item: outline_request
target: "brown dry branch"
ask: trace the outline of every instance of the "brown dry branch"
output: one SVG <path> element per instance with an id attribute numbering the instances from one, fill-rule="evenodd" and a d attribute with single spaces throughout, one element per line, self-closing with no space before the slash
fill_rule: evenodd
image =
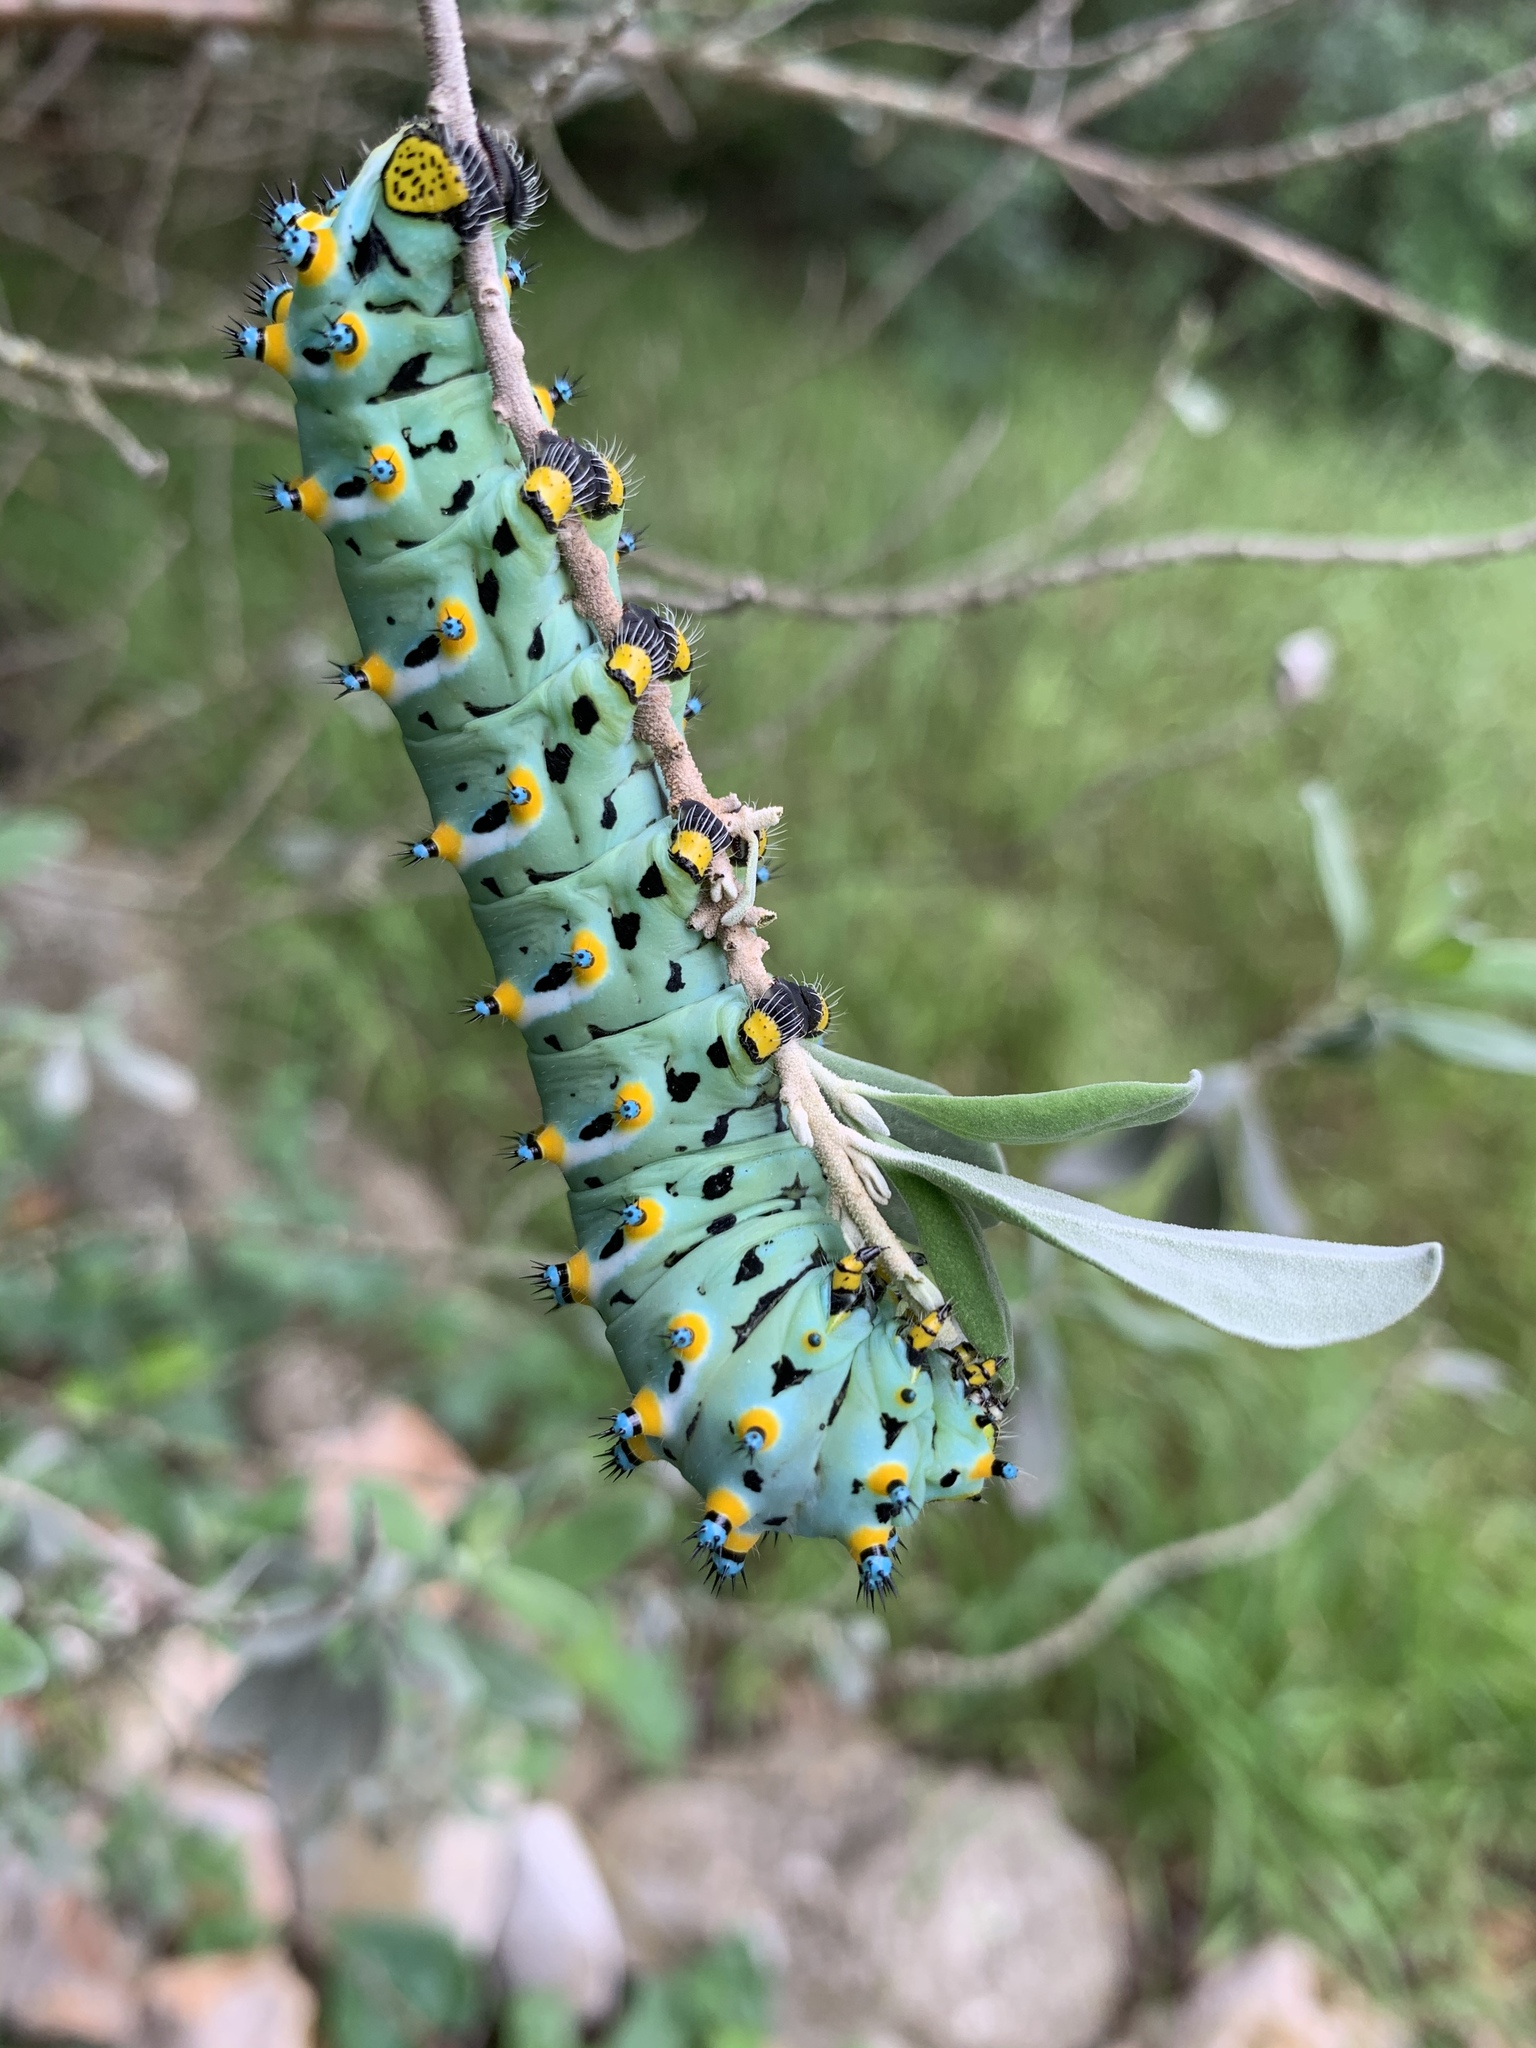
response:
<path id="1" fill-rule="evenodd" d="M 78 357 L 53 350 L 41 342 L 0 328 L 0 366 L 69 389 L 81 388 L 154 398 L 182 406 L 220 411 L 255 424 L 292 431 L 292 403 L 263 392 L 241 391 L 230 377 L 194 373 L 179 365 L 156 366 L 104 357 Z"/>
<path id="2" fill-rule="evenodd" d="M 972 1656 L 924 1648 L 903 1651 L 886 1667 L 885 1682 L 891 1691 L 974 1691 L 1027 1686 L 1083 1658 L 1107 1639 L 1131 1613 L 1171 1585 L 1274 1554 L 1297 1540 L 1318 1521 L 1372 1456 L 1412 1390 L 1421 1383 L 1423 1351 L 1416 1347 L 1392 1369 L 1367 1411 L 1335 1448 L 1288 1494 L 1250 1518 L 1157 1547 L 1121 1565 L 1077 1613 L 1046 1632 L 1005 1651 Z"/>

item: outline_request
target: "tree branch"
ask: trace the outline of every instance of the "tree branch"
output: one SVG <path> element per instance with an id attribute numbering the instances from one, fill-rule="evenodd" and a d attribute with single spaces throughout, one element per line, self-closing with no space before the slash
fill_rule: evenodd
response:
<path id="1" fill-rule="evenodd" d="M 159 367 L 101 357 L 78 357 L 55 351 L 38 341 L 0 328 L 0 365 L 62 386 L 69 392 L 81 386 L 166 400 L 178 405 L 218 410 L 260 425 L 293 430 L 292 403 L 261 392 L 241 391 L 229 377 L 196 374 L 179 365 Z"/>
<path id="2" fill-rule="evenodd" d="M 1291 1493 L 1248 1519 L 1157 1547 L 1122 1565 L 1075 1615 L 1042 1634 L 1003 1652 L 974 1656 L 917 1648 L 896 1656 L 886 1672 L 886 1684 L 895 1691 L 931 1690 L 968 1691 L 1029 1685 L 1089 1654 L 1111 1635 L 1127 1616 L 1170 1585 L 1273 1554 L 1295 1541 L 1318 1521 L 1376 1450 L 1406 1397 L 1420 1382 L 1422 1352 L 1417 1347 L 1395 1365 L 1363 1417 Z"/>

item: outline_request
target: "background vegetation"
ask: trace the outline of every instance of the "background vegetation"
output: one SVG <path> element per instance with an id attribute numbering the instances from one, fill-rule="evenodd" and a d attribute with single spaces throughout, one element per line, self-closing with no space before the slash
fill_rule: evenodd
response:
<path id="1" fill-rule="evenodd" d="M 1478 943 L 1533 928 L 1529 567 L 1523 560 L 1420 571 L 1199 566 L 889 630 L 737 611 L 709 620 L 699 756 L 714 786 L 790 805 L 774 886 L 779 972 L 822 973 L 839 989 L 836 1047 L 965 1089 L 1044 1088 L 1238 1062 L 1333 1002 L 1338 963 L 1301 790 L 1323 780 L 1347 807 L 1374 907 L 1373 941 L 1330 1021 L 1376 1015 L 1276 1072 L 1267 1092 L 1289 1174 L 1318 1234 L 1448 1245 L 1436 1316 L 1480 1366 L 1413 1401 L 1369 1477 L 1289 1552 L 1165 1595 L 1087 1661 L 1026 1694 L 905 1698 L 888 1711 L 913 1741 L 1048 1778 L 1134 1883 L 1150 1985 L 1177 1983 L 1197 1951 L 1295 1927 L 1431 2026 L 1466 2039 L 1499 1998 L 1486 1964 L 1490 1916 L 1530 1900 L 1536 1860 L 1536 1423 L 1531 1402 L 1536 1039 L 1438 1061 L 1380 1023 L 1404 987 L 1451 1001 L 1470 961 L 1510 1018 L 1536 1001 L 1528 960 Z M 301 1490 L 253 1451 L 248 1361 L 294 1314 L 364 1350 L 376 1382 L 416 1399 L 491 1473 L 448 1540 L 382 1506 L 380 1540 L 407 1561 L 400 1587 L 353 1616 L 353 1682 L 404 1709 L 452 1655 L 474 1665 L 453 1764 L 541 1779 L 584 1697 L 653 1765 L 766 1721 L 812 1635 L 793 1619 L 850 1609 L 844 1561 L 809 1544 L 766 1558 L 749 1595 L 763 1628 L 643 1640 L 618 1622 L 650 1591 L 691 1624 L 678 1505 L 655 1489 L 602 1490 L 583 1437 L 618 1383 L 582 1313 L 546 1324 L 515 1277 L 433 1271 L 322 1239 L 349 1217 L 309 1170 L 314 1105 L 327 1102 L 442 1185 L 476 1244 L 540 1254 L 568 1243 L 558 1180 L 504 1179 L 495 1140 L 531 1121 L 533 1094 L 512 1042 L 453 1016 L 481 969 L 457 892 L 386 858 L 421 819 L 391 724 L 316 687 L 352 645 L 322 543 L 263 517 L 249 482 L 289 461 L 285 443 L 210 415 L 124 408 L 172 461 L 152 492 L 80 429 L 55 426 L 10 481 L 0 602 L 17 647 L 74 631 L 76 653 L 12 669 L 0 710 L 16 867 L 43 845 L 37 810 L 78 818 L 96 846 L 151 854 L 208 1028 L 203 1080 L 237 1108 L 264 1192 L 167 1272 L 112 1231 L 32 1257 L 24 1200 L 62 1172 L 75 1127 L 38 1102 L 36 1020 L 8 1012 L 0 1193 L 13 1204 L 0 1296 L 0 1447 L 13 1474 L 155 1533 L 168 1566 L 198 1584 L 303 1523 Z M 1526 393 L 1164 235 L 1084 227 L 1042 175 L 855 359 L 828 345 L 827 251 L 847 254 L 854 286 L 973 167 L 962 143 L 846 136 L 818 116 L 705 95 L 695 143 L 659 146 L 632 106 L 584 112 L 565 139 L 594 182 L 699 192 L 710 217 L 676 247 L 619 255 L 547 216 L 519 316 L 535 372 L 581 371 L 578 429 L 636 450 L 654 553 L 802 579 L 857 560 L 964 458 L 965 488 L 925 533 L 853 580 L 903 577 L 1049 520 L 1130 429 L 1195 289 L 1212 316 L 1194 377 L 1173 383 L 1139 490 L 1092 538 L 1210 526 L 1395 533 L 1491 528 L 1528 512 L 1532 431 Z M 1022 1308 L 1033 1450 L 1065 1449 L 1040 1503 L 925 1518 L 889 1632 L 981 1651 L 1018 1641 L 1079 1604 L 1122 1559 L 1280 1495 L 1347 1429 L 1402 1337 L 1312 1357 L 1254 1353 L 1029 1256 L 1021 1237 L 998 1253 Z M 1530 54 L 1519 9 L 1302 8 L 1193 64 L 1170 97 L 1117 118 L 1136 147 L 1213 147 L 1392 102 Z M 1288 215 L 1464 311 L 1530 331 L 1531 147 L 1523 108 L 1509 133 L 1456 132 L 1294 185 Z M 21 1743 L 4 1750 L 8 1829 L 41 1831 L 91 1742 L 59 1644 L 90 1603 L 68 1571 L 30 1580 L 18 1616 L 54 1659 Z M 229 198 L 248 166 L 170 215 L 178 285 L 156 339 L 196 362 L 262 254 Z M 8 251 L 5 324 L 75 348 L 109 346 L 131 310 L 42 251 Z M 1144 1210 L 1261 1221 L 1224 1129 L 1189 1131 L 1113 1196 Z M 513 1664 L 406 1616 L 408 1587 L 447 1572 L 533 1629 L 541 1647 Z M 1337 663 L 1317 702 L 1276 703 L 1275 648 L 1301 627 L 1328 633 Z M 70 190 L 67 108 L 42 135 L 56 202 L 104 234 L 131 181 Z M 172 57 L 157 48 L 102 59 L 92 92 L 142 105 Z M 110 1839 L 127 1886 L 147 1827 L 128 1813 Z M 201 1938 L 177 1893 L 161 1920 L 171 1945 Z M 314 109 L 313 168 L 348 152 Z M 411 86 L 369 80 L 378 127 Z M 150 707 L 147 741 L 92 752 Z M 335 1582 L 296 1568 L 288 1590 L 329 1599 Z"/>

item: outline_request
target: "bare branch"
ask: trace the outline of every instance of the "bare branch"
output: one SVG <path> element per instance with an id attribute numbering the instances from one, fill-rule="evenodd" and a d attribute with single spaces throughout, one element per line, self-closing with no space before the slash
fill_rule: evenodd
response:
<path id="1" fill-rule="evenodd" d="M 1319 1520 L 1380 1445 L 1388 1426 L 1412 1389 L 1421 1383 L 1422 1352 L 1416 1348 L 1394 1367 L 1366 1413 L 1340 1443 L 1287 1496 L 1248 1519 L 1158 1547 L 1122 1565 L 1077 1614 L 1043 1634 L 1006 1651 L 977 1657 L 919 1648 L 895 1657 L 885 1677 L 893 1690 L 935 1689 L 965 1691 L 1028 1685 L 1084 1657 L 1104 1642 L 1130 1613 L 1173 1584 L 1270 1555 L 1293 1543 Z"/>
<path id="2" fill-rule="evenodd" d="M 1298 0 L 1206 0 L 1201 4 L 1136 21 L 1098 37 L 1079 40 L 1068 57 L 1049 59 L 1049 68 L 1085 69 L 1112 62 L 1170 39 L 1207 38 L 1244 24 L 1260 21 L 1296 5 Z M 905 16 L 855 18 L 807 41 L 821 51 L 868 43 L 926 49 L 942 55 L 989 62 L 1001 69 L 1031 69 L 1045 61 L 1034 47 L 1016 48 L 1011 38 L 950 23 Z"/>
<path id="3" fill-rule="evenodd" d="M 101 357 L 78 357 L 56 352 L 37 340 L 0 329 L 0 365 L 71 389 L 83 385 L 97 389 L 166 400 L 176 405 L 215 409 L 260 425 L 293 430 L 292 403 L 260 392 L 240 391 L 230 378 L 196 374 L 177 364 L 160 367 Z"/>
<path id="4" fill-rule="evenodd" d="M 619 216 L 595 195 L 570 162 L 552 122 L 536 122 L 528 132 L 541 171 L 555 197 L 577 224 L 596 240 L 632 254 L 668 246 L 694 231 L 704 216 L 701 208 L 685 205 L 669 206 L 646 217 Z"/>
<path id="5" fill-rule="evenodd" d="M 1279 178 L 1297 170 L 1390 149 L 1420 134 L 1487 114 L 1536 92 L 1536 58 L 1459 89 L 1403 105 L 1387 113 L 1315 130 L 1274 144 L 1172 160 L 1158 165 L 1158 178 L 1173 186 L 1205 188 Z"/>
<path id="6" fill-rule="evenodd" d="M 1400 539 L 1356 535 L 1320 536 L 1228 532 L 1193 532 L 1122 544 L 1051 561 L 1008 574 L 953 575 L 889 590 L 841 592 L 770 582 L 752 572 L 688 571 L 679 590 L 649 585 L 647 595 L 669 597 L 700 612 L 724 612 L 754 604 L 806 616 L 890 622 L 948 615 L 1036 598 L 1049 592 L 1116 578 L 1201 563 L 1240 562 L 1322 566 L 1414 568 L 1508 558 L 1536 550 L 1536 519 L 1478 534 Z"/>
<path id="7" fill-rule="evenodd" d="M 20 140 L 38 115 L 64 93 L 87 66 L 100 38 L 97 29 L 78 24 L 63 36 L 46 59 L 25 80 L 0 113 L 0 143 L 9 144 Z"/>

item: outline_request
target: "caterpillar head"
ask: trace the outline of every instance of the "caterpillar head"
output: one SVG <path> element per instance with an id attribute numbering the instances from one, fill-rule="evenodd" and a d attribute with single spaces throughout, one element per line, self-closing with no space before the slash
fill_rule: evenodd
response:
<path id="1" fill-rule="evenodd" d="M 945 1302 L 919 1318 L 913 1318 L 904 1324 L 901 1333 L 909 1362 L 915 1364 L 921 1362 L 937 1342 L 943 1326 L 952 1311 L 952 1304 Z"/>

